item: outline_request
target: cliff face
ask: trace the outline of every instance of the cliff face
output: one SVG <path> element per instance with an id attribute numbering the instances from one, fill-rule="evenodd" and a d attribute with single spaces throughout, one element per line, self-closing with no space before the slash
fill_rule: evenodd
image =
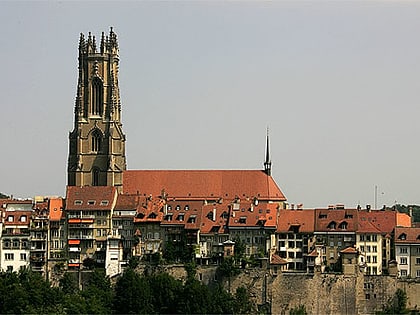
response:
<path id="1" fill-rule="evenodd" d="M 420 305 L 420 281 L 401 281 L 391 276 L 365 276 L 361 274 L 352 276 L 329 274 L 317 274 L 313 275 L 285 273 L 274 276 L 263 270 L 254 269 L 243 273 L 231 281 L 231 291 L 235 293 L 236 287 L 243 286 L 248 288 L 254 300 L 257 305 L 271 305 L 271 314 L 289 314 L 291 310 L 303 305 L 308 314 L 373 314 L 382 309 L 393 296 L 398 288 L 403 289 L 407 294 L 407 308 L 414 309 Z"/>
<path id="2" fill-rule="evenodd" d="M 291 310 L 303 305 L 308 314 L 323 314 L 327 315 L 346 314 L 373 314 L 382 309 L 395 294 L 398 287 L 407 293 L 407 309 L 420 309 L 420 280 L 402 280 L 389 276 L 369 276 L 361 274 L 354 275 L 328 274 L 317 273 L 312 275 L 300 273 L 280 273 L 273 275 L 266 269 L 256 268 L 242 270 L 240 274 L 230 279 L 223 279 L 223 283 L 226 290 L 235 293 L 237 288 L 241 286 L 247 288 L 255 305 L 270 310 L 272 314 L 289 314 Z M 196 278 L 206 284 L 211 285 L 220 280 L 216 266 L 197 266 Z M 185 280 L 187 275 L 182 265 L 169 265 L 148 269 L 141 265 L 137 272 L 166 272 L 179 279 Z"/>

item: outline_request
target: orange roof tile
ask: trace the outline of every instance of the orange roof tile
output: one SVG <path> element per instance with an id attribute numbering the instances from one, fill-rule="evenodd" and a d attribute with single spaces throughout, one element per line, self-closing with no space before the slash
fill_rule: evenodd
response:
<path id="1" fill-rule="evenodd" d="M 314 233 L 314 228 L 315 220 L 314 222 L 315 211 L 312 209 L 295 210 L 287 209 L 279 209 L 279 217 L 277 229 L 277 233 L 285 233 L 291 231 L 291 226 L 297 226 L 299 233 Z"/>
<path id="2" fill-rule="evenodd" d="M 392 233 L 396 225 L 396 211 L 392 210 L 358 210 L 358 226 L 357 233 L 373 233 L 384 234 L 384 235 Z"/>
<path id="3" fill-rule="evenodd" d="M 63 205 L 64 203 L 62 198 L 51 198 L 49 201 L 49 217 L 51 221 L 60 221 L 62 217 L 63 209 Z"/>
<path id="4" fill-rule="evenodd" d="M 395 230 L 395 243 L 411 243 L 420 244 L 420 228 L 414 227 L 396 227 Z"/>
<path id="5" fill-rule="evenodd" d="M 124 193 L 129 194 L 134 194 L 139 193 L 143 195 L 150 195 L 157 196 L 161 194 L 163 190 L 169 194 L 169 197 L 184 198 L 190 198 L 192 197 L 206 199 L 217 198 L 234 199 L 237 195 L 239 198 L 248 197 L 257 197 L 262 200 L 285 201 L 285 197 L 271 176 L 266 175 L 263 171 L 259 170 L 129 170 L 123 172 L 123 185 Z"/>
<path id="6" fill-rule="evenodd" d="M 287 265 L 288 263 L 288 261 L 282 258 L 275 254 L 274 253 L 271 257 L 271 259 L 270 264 L 273 265 Z"/>
<path id="7" fill-rule="evenodd" d="M 116 200 L 117 196 L 117 192 L 116 187 L 110 186 L 67 186 L 66 199 L 66 210 L 110 210 L 114 207 Z"/>
<path id="8" fill-rule="evenodd" d="M 315 209 L 315 231 L 320 232 L 331 232 L 333 231 L 338 233 L 343 232 L 352 232 L 356 231 L 357 225 L 357 209 Z M 335 229 L 329 228 L 335 224 Z M 345 227 L 346 228 L 340 228 Z"/>
<path id="9" fill-rule="evenodd" d="M 235 206 L 231 207 L 230 212 L 230 216 L 228 224 L 229 228 L 233 228 L 252 227 L 259 228 L 263 227 L 276 229 L 277 213 L 277 209 L 278 205 L 260 201 L 258 205 L 254 205 L 252 201 L 241 201 L 236 210 Z"/>
<path id="10" fill-rule="evenodd" d="M 340 253 L 345 254 L 357 254 L 358 252 L 358 250 L 356 248 L 352 247 L 348 247 L 340 251 Z"/>

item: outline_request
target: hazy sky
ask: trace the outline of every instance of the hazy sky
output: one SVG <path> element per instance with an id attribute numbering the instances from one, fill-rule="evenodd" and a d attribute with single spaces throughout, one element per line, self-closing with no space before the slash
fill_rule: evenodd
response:
<path id="1" fill-rule="evenodd" d="M 378 204 L 420 204 L 420 2 L 311 1 L 182 2 L 99 2 L 6 2 L 0 4 L 1 118 L 0 192 L 20 197 L 32 197 L 36 195 L 65 195 L 69 132 L 72 128 L 77 76 L 79 34 L 91 32 L 98 37 L 112 25 L 118 36 L 120 48 L 120 84 L 123 113 L 123 127 L 127 137 L 127 160 L 129 169 L 263 169 L 266 127 L 270 128 L 273 176 L 290 203 L 303 203 L 305 207 L 322 207 L 340 202 L 349 207 L 374 203 L 376 185 Z"/>

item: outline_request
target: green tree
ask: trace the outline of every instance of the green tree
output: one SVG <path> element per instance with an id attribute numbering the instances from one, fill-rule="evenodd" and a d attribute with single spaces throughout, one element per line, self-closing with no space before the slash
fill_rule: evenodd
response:
<path id="1" fill-rule="evenodd" d="M 248 290 L 244 287 L 238 287 L 235 294 L 234 307 L 234 313 L 237 314 L 249 314 L 253 312 L 253 305 L 251 301 L 250 302 L 249 294 Z"/>
<path id="2" fill-rule="evenodd" d="M 82 292 L 82 296 L 86 302 L 87 307 L 86 311 L 90 314 L 106 314 L 111 313 L 112 307 L 113 292 L 111 286 L 110 279 L 105 275 L 105 271 L 101 269 L 95 269 L 90 275 L 89 279 L 85 287 Z"/>
<path id="3" fill-rule="evenodd" d="M 379 312 L 379 314 L 405 314 L 409 312 L 406 308 L 407 299 L 407 295 L 406 292 L 400 289 L 397 289 L 394 295 L 388 302 L 386 306 L 382 312 Z"/>
<path id="4" fill-rule="evenodd" d="M 131 269 L 127 269 L 124 273 L 118 280 L 115 286 L 114 311 L 117 314 L 148 314 L 155 313 L 152 297 L 153 297 L 151 289 L 148 281 Z"/>
<path id="5" fill-rule="evenodd" d="M 152 303 L 156 311 L 160 314 L 174 314 L 178 312 L 180 308 L 179 302 L 182 298 L 183 290 L 183 286 L 181 281 L 177 280 L 173 277 L 166 273 L 160 273 L 151 276 L 147 279 L 150 285 L 151 292 L 153 292 Z"/>

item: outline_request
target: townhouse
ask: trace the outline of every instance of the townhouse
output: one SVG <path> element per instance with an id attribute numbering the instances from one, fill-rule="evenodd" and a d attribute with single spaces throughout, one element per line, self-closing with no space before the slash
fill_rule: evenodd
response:
<path id="1" fill-rule="evenodd" d="M 420 227 L 395 227 L 395 242 L 396 260 L 398 264 L 398 273 L 400 277 L 409 277 L 413 278 L 415 277 L 420 278 Z"/>
<path id="2" fill-rule="evenodd" d="M 29 229 L 30 225 L 30 220 L 32 213 L 32 201 L 28 200 L 24 201 L 8 200 L 3 203 L 2 214 L 2 221 L 0 249 L 0 267 L 2 271 L 13 272 L 21 270 L 29 266 L 29 259 L 31 246 Z"/>
<path id="3" fill-rule="evenodd" d="M 288 270 L 298 270 L 302 271 L 313 272 L 315 260 L 307 257 L 315 250 L 315 245 L 314 228 L 315 222 L 314 218 L 315 214 L 315 209 L 280 209 L 276 233 L 276 250 L 279 257 L 285 259 L 288 263 Z"/>
<path id="4" fill-rule="evenodd" d="M 81 264 L 85 264 L 86 266 L 95 265 L 105 267 L 105 260 L 108 235 L 112 235 L 112 215 L 117 199 L 117 191 L 115 187 L 111 186 L 68 186 L 66 194 L 66 214 L 68 233 L 68 268 L 80 268 Z"/>
<path id="5" fill-rule="evenodd" d="M 314 234 L 316 239 L 316 243 L 320 248 L 321 255 L 321 260 L 326 267 L 330 270 L 339 271 L 341 270 L 341 256 L 339 255 L 340 251 L 348 247 L 355 246 L 356 242 L 357 215 L 359 210 L 355 209 L 345 209 L 343 205 L 338 205 L 334 206 L 329 206 L 328 209 L 315 209 L 315 229 Z"/>

